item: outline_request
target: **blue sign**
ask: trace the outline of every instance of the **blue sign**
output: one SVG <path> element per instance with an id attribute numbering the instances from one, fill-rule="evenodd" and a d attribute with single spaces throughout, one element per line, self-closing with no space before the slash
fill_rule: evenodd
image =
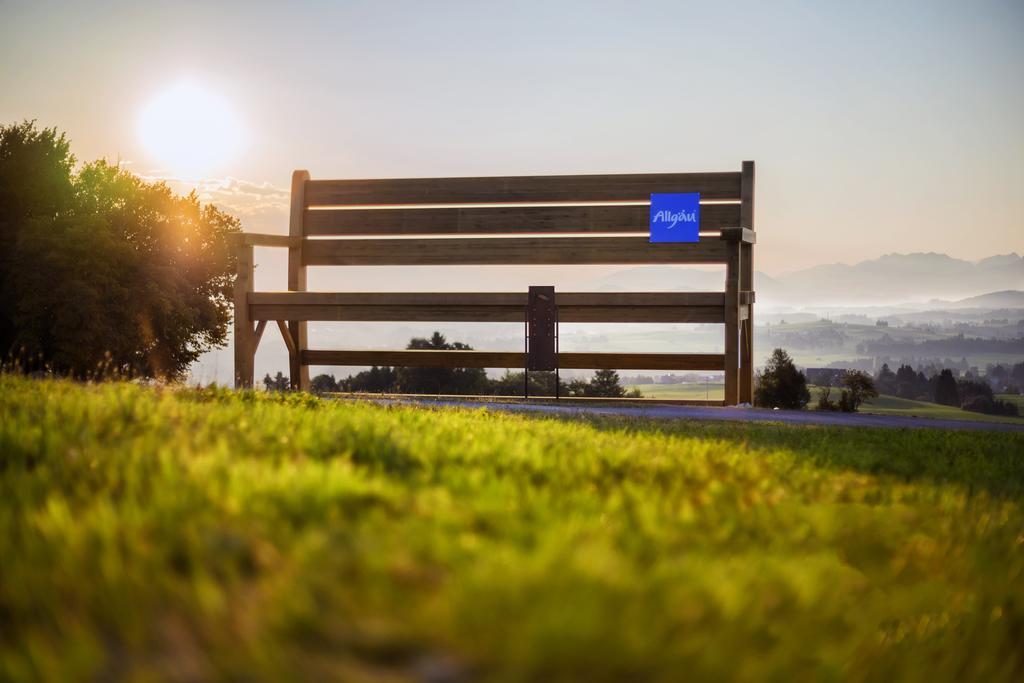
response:
<path id="1" fill-rule="evenodd" d="M 650 195 L 650 243 L 685 242 L 697 242 L 699 238 L 700 212 L 699 193 L 658 193 Z"/>

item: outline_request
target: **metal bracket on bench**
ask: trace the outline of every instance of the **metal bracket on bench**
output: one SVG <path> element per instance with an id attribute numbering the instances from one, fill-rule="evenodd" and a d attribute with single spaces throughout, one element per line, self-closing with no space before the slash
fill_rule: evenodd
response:
<path id="1" fill-rule="evenodd" d="M 526 316 L 526 366 L 524 370 L 524 396 L 528 398 L 528 371 L 556 371 L 555 395 L 557 399 L 559 393 L 558 380 L 558 315 L 555 297 L 555 288 L 551 286 L 529 286 Z"/>

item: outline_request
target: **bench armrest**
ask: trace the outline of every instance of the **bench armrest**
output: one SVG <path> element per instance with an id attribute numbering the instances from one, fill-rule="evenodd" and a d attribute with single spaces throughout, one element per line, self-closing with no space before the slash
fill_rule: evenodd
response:
<path id="1" fill-rule="evenodd" d="M 737 242 L 752 244 L 756 243 L 756 234 L 753 230 L 746 228 L 732 227 L 734 228 L 723 228 L 721 231 L 720 239 L 724 241 Z"/>
<path id="2" fill-rule="evenodd" d="M 289 247 L 296 245 L 300 242 L 300 238 L 294 238 L 288 235 L 245 233 L 237 233 L 232 237 L 237 245 L 257 246 L 266 247 Z"/>

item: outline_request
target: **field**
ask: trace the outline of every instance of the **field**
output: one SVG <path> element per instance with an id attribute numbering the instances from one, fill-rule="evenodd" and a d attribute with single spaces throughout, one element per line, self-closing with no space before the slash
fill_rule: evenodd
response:
<path id="1" fill-rule="evenodd" d="M 629 385 L 628 389 L 638 388 L 645 398 L 674 399 L 722 400 L 724 393 L 724 384 L 719 383 L 697 384 L 690 383 L 684 384 L 639 384 Z"/>
<path id="2" fill-rule="evenodd" d="M 884 394 L 867 402 L 860 408 L 860 412 L 871 414 L 958 420 L 981 422 L 1024 424 L 1024 417 L 989 415 L 924 401 L 911 400 Z M 817 401 L 820 391 L 820 387 L 810 386 L 811 406 Z M 841 389 L 833 387 L 832 398 L 836 400 Z"/>
<path id="3" fill-rule="evenodd" d="M 1024 673 L 1024 435 L 1014 434 L 613 420 L 560 420 L 475 411 L 396 408 L 214 390 L 158 389 L 122 384 L 90 386 L 0 376 L 0 680 L 679 680 L 801 680 L 1020 681 Z"/>
<path id="4" fill-rule="evenodd" d="M 969 337 L 997 337 L 1000 333 L 990 328 L 978 327 L 969 331 L 946 329 L 920 324 L 913 327 L 896 326 L 880 328 L 873 324 L 846 323 L 820 319 L 815 321 L 775 324 L 756 330 L 755 347 L 759 349 L 760 358 L 754 362 L 759 365 L 765 361 L 775 347 L 784 347 L 797 364 L 806 367 L 826 367 L 835 362 L 846 362 L 876 355 L 857 350 L 858 344 L 877 340 L 884 335 L 897 342 L 917 342 L 950 339 L 962 333 Z M 964 357 L 969 364 L 983 369 L 990 364 L 1001 364 L 1009 366 L 1021 361 L 1020 354 L 988 351 L 916 353 L 913 356 L 927 356 L 950 357 L 956 360 Z M 1002 325 L 1004 333 L 1009 331 Z"/>
<path id="5" fill-rule="evenodd" d="M 995 397 L 1015 404 L 1023 415 L 1024 413 L 1024 395 L 1018 394 L 999 394 Z"/>
<path id="6" fill-rule="evenodd" d="M 870 401 L 861 411 L 873 414 L 910 416 L 988 422 L 998 422 L 1024 424 L 1024 418 L 1007 416 L 988 415 L 960 409 L 956 407 L 946 406 L 928 402 L 911 400 L 887 395 L 883 395 Z"/>
<path id="7" fill-rule="evenodd" d="M 859 411 L 868 414 L 910 416 L 983 422 L 996 422 L 1024 424 L 1024 417 L 994 416 L 962 410 L 958 408 L 921 401 L 910 400 L 888 395 L 882 395 L 862 406 Z M 706 395 L 713 400 L 722 398 L 724 389 L 722 384 L 648 384 L 630 385 L 630 388 L 639 388 L 644 397 L 664 399 L 704 399 Z M 1016 403 L 1024 413 L 1024 397 L 1009 394 L 996 397 Z M 819 388 L 811 386 L 811 408 L 817 399 Z M 841 389 L 833 389 L 833 399 L 837 399 Z"/>

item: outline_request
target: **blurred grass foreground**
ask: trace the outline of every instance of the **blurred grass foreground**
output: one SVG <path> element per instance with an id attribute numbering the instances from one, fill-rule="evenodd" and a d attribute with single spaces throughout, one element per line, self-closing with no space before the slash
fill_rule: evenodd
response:
<path id="1" fill-rule="evenodd" d="M 1020 681 L 1024 676 L 1024 443 L 1022 435 L 675 422 L 538 418 L 487 412 L 380 406 L 218 390 L 156 389 L 121 383 L 91 385 L 0 376 L 0 680 L 680 680 L 803 680 Z"/>

